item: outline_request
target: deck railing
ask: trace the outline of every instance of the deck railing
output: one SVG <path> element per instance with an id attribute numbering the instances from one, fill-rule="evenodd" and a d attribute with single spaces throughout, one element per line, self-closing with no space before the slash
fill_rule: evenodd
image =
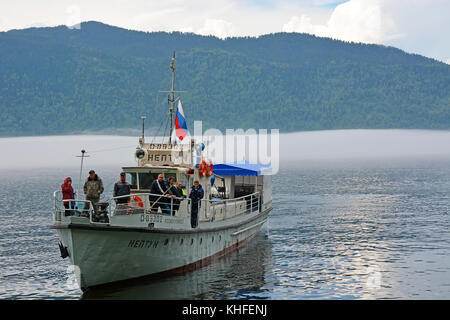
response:
<path id="1" fill-rule="evenodd" d="M 212 199 L 210 200 L 204 199 L 201 201 L 207 204 L 204 209 L 204 218 L 211 221 L 224 220 L 237 216 L 244 214 L 248 214 L 261 211 L 261 198 L 259 192 L 255 192 L 255 193 L 231 199 Z"/>
<path id="2" fill-rule="evenodd" d="M 55 221 L 61 221 L 61 215 L 88 217 L 92 223 L 109 223 L 109 217 L 120 215 L 159 213 L 181 217 L 189 217 L 191 213 L 191 199 L 148 193 L 133 193 L 129 195 L 114 197 L 100 201 L 95 208 L 91 201 L 74 199 L 62 200 L 61 191 L 55 191 L 54 196 Z M 259 192 L 237 198 L 229 199 L 214 198 L 212 199 L 202 199 L 199 203 L 198 217 L 199 221 L 217 221 L 229 219 L 244 214 L 248 214 L 261 211 L 261 197 Z M 88 210 L 83 209 L 88 205 Z"/>
<path id="3" fill-rule="evenodd" d="M 68 199 L 62 200 L 62 191 L 54 191 L 54 221 L 61 221 L 62 216 L 71 216 L 88 217 L 92 222 L 96 222 L 95 215 L 95 209 L 91 201 L 87 200 L 72 199 Z"/>

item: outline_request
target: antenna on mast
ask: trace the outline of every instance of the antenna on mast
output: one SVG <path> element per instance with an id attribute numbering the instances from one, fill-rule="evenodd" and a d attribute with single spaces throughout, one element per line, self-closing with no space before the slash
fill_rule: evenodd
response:
<path id="1" fill-rule="evenodd" d="M 79 176 L 77 192 L 77 199 L 79 199 L 79 194 L 81 182 L 82 171 L 84 158 L 87 157 L 89 157 L 89 155 L 85 155 L 86 152 L 83 148 L 81 151 L 81 156 L 75 156 L 77 157 L 81 157 L 81 163 Z"/>

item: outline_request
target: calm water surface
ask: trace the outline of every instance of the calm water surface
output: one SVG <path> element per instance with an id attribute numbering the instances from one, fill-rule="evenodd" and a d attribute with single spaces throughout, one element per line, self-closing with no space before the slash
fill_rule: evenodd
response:
<path id="1" fill-rule="evenodd" d="M 78 169 L 0 170 L 0 298 L 17 299 L 106 299 L 110 298 L 131 299 L 358 299 L 378 298 L 450 299 L 450 160 L 431 161 L 402 159 L 391 163 L 356 161 L 352 163 L 283 164 L 279 174 L 273 177 L 274 203 L 269 222 L 246 247 L 208 266 L 182 275 L 130 282 L 84 293 L 70 285 L 73 278 L 68 261 L 60 258 L 56 232 L 48 228 L 52 221 L 52 193 L 62 182 L 63 178 L 70 175 L 76 183 L 78 179 Z M 109 195 L 120 168 L 96 170 L 103 179 Z"/>

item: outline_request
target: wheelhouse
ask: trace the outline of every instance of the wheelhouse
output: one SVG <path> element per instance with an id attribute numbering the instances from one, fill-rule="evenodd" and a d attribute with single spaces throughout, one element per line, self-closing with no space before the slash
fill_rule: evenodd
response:
<path id="1" fill-rule="evenodd" d="M 192 179 L 190 175 L 186 174 L 186 168 L 180 167 L 173 167 L 161 166 L 159 167 L 122 167 L 123 170 L 126 174 L 126 179 L 131 185 L 132 193 L 142 193 L 149 192 L 152 184 L 155 179 L 156 181 L 159 174 L 163 174 L 166 180 L 170 178 L 170 177 L 174 177 L 176 182 L 181 182 L 183 189 L 188 190 L 193 183 Z"/>

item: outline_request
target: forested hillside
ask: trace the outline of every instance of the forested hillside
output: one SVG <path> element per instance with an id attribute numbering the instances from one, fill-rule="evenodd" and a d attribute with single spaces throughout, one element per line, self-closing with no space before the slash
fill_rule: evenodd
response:
<path id="1" fill-rule="evenodd" d="M 101 130 L 107 128 L 140 128 L 140 115 L 147 115 L 147 126 L 158 128 L 167 117 L 167 94 L 157 95 L 157 90 L 169 90 L 171 76 L 169 65 L 172 54 L 176 50 L 176 89 L 188 91 L 181 96 L 189 128 L 194 120 L 204 120 L 204 127 L 227 128 L 278 128 L 283 132 L 303 130 L 358 128 L 413 128 L 450 129 L 450 66 L 418 55 L 412 55 L 391 47 L 349 43 L 302 34 L 279 33 L 253 38 L 232 38 L 224 40 L 191 34 L 173 33 L 148 33 L 126 30 L 94 22 L 82 23 L 80 30 L 63 27 L 16 30 L 0 33 L 0 136 L 59 134 Z"/>

